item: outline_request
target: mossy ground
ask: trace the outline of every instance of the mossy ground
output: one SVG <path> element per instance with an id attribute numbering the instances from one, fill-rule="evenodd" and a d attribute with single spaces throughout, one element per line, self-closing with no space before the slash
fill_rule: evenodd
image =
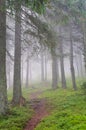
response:
<path id="1" fill-rule="evenodd" d="M 39 98 L 46 98 L 47 101 L 48 111 L 50 111 L 50 115 L 42 120 L 35 129 L 36 130 L 86 130 L 86 103 L 85 96 L 82 92 L 80 88 L 82 81 L 80 80 L 77 81 L 78 91 L 75 91 L 72 89 L 71 84 L 69 79 L 67 82 L 67 86 L 70 86 L 70 87 L 67 88 L 67 90 L 64 90 L 60 88 L 56 90 L 52 90 L 50 86 L 50 84 L 44 84 L 43 86 L 40 84 L 35 85 L 35 89 L 30 88 L 28 89 L 23 89 L 23 96 L 27 99 L 25 100 L 29 101 L 30 93 L 35 92 L 41 89 L 43 92 Z M 13 108 L 10 106 L 10 102 L 12 98 L 12 90 L 8 91 L 8 95 L 10 111 L 7 116 L 0 117 L 0 130 L 23 130 L 24 127 L 27 121 L 32 117 L 33 113 L 33 112 L 30 107 L 28 103 L 28 101 L 25 107 L 17 107 Z M 44 86 L 46 87 L 43 87 Z"/>
<path id="2" fill-rule="evenodd" d="M 80 89 L 80 86 L 81 82 L 77 82 L 78 87 L 78 91 L 75 91 L 71 88 L 66 89 L 68 90 L 64 90 L 60 88 L 56 90 L 51 90 L 51 89 L 44 92 L 42 96 L 40 98 L 46 97 L 46 98 L 48 102 L 49 109 L 51 112 L 51 114 L 47 117 L 43 119 L 40 123 L 35 129 L 36 130 L 86 130 L 86 103 L 85 96 Z M 68 84 L 70 84 L 69 81 Z"/>
<path id="3" fill-rule="evenodd" d="M 32 111 L 28 108 L 28 105 L 27 108 L 23 107 L 17 108 L 19 107 L 11 108 L 11 109 L 9 114 L 5 116 L 1 117 L 0 118 L 0 130 L 23 130 L 23 129 L 25 125 L 28 120 L 29 119 L 30 119 L 32 115 L 31 116 Z"/>
<path id="4" fill-rule="evenodd" d="M 30 94 L 37 91 L 38 91 L 41 87 L 43 91 L 44 90 L 46 89 L 42 87 L 45 85 L 41 84 L 38 83 L 31 86 L 35 86 L 32 88 L 33 87 L 25 88 L 23 86 L 22 92 L 24 97 L 25 97 L 27 104 L 26 102 L 26 106 L 22 107 L 14 107 L 14 108 L 12 107 L 10 101 L 11 103 L 12 97 L 12 93 L 13 93 L 11 89 L 8 89 L 8 97 L 9 107 L 10 109 L 7 115 L 5 116 L 0 117 L 0 130 L 23 130 L 23 129 L 25 126 L 28 120 L 31 119 L 32 116 L 34 112 L 33 111 L 31 108 L 29 103 L 30 99 Z"/>
<path id="5" fill-rule="evenodd" d="M 27 102 L 26 106 L 22 107 L 12 107 L 11 103 L 10 103 L 12 99 L 12 90 L 8 90 L 8 95 L 9 109 L 10 107 L 8 114 L 4 116 L 0 117 L 0 130 L 23 130 L 23 129 L 25 126 L 28 120 L 31 119 L 33 113 L 33 109 L 32 111 L 28 103 L 29 101 L 29 96 L 32 91 L 32 89 L 23 89 L 23 94 L 27 101 Z"/>

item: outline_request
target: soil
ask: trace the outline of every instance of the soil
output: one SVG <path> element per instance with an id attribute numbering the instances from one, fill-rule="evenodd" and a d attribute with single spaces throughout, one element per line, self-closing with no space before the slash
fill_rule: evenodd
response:
<path id="1" fill-rule="evenodd" d="M 41 95 L 41 92 L 34 92 L 36 93 L 32 93 L 30 97 L 31 101 L 31 106 L 34 111 L 34 114 L 32 118 L 30 119 L 32 120 L 29 120 L 24 130 L 34 130 L 35 127 L 36 129 L 36 127 L 40 122 L 43 118 L 49 114 L 46 107 L 46 99 L 39 99 L 38 96 Z"/>

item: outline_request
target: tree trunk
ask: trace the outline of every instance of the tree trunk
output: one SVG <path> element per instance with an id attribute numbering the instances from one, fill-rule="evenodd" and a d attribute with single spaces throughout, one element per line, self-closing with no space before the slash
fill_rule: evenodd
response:
<path id="1" fill-rule="evenodd" d="M 21 67 L 21 83 L 23 87 L 23 60 L 22 58 Z"/>
<path id="2" fill-rule="evenodd" d="M 0 115 L 5 114 L 6 114 L 8 108 L 7 101 L 7 91 L 6 76 L 6 10 L 2 10 L 0 10 Z M 4 6 L 4 9 L 5 9 L 5 0 L 0 0 L 0 9 L 3 9 Z"/>
<path id="3" fill-rule="evenodd" d="M 11 88 L 11 63 L 9 61 L 9 78 L 8 76 L 9 80 L 9 88 Z"/>
<path id="4" fill-rule="evenodd" d="M 42 51 L 41 54 L 41 80 L 43 83 L 45 79 L 44 74 L 44 56 Z"/>
<path id="5" fill-rule="evenodd" d="M 82 26 L 83 34 L 83 42 L 84 54 L 83 52 L 84 56 L 85 68 L 85 75 L 86 73 L 86 22 L 82 22 Z"/>
<path id="6" fill-rule="evenodd" d="M 14 77 L 13 92 L 13 103 L 14 105 L 18 105 L 20 102 L 22 94 L 21 89 L 21 8 L 20 1 L 18 4 L 17 0 L 16 0 L 15 7 L 16 11 L 15 12 L 15 52 L 14 57 L 15 55 L 14 64 Z"/>
<path id="7" fill-rule="evenodd" d="M 26 77 L 26 88 L 30 87 L 29 86 L 29 58 L 27 58 L 27 64 Z"/>
<path id="8" fill-rule="evenodd" d="M 58 69 L 57 58 L 56 54 L 52 54 L 52 87 L 53 89 L 57 89 L 58 87 L 58 76 L 57 71 Z"/>
<path id="9" fill-rule="evenodd" d="M 80 64 L 81 77 L 84 78 L 83 69 L 83 62 L 82 53 L 80 51 L 80 58 L 79 56 L 80 60 L 79 58 Z"/>
<path id="10" fill-rule="evenodd" d="M 59 43 L 60 42 L 59 46 L 60 50 L 59 48 L 60 52 L 60 60 L 61 72 L 61 78 L 62 84 L 62 88 L 67 88 L 65 75 L 64 66 L 64 61 L 63 48 L 62 38 L 60 37 Z M 61 36 L 61 28 L 60 26 L 59 33 Z"/>
<path id="11" fill-rule="evenodd" d="M 60 80 L 59 69 L 59 61 L 58 63 L 59 60 L 57 58 L 57 75 L 58 79 L 57 77 L 58 83 Z"/>
<path id="12" fill-rule="evenodd" d="M 79 67 L 78 60 L 78 56 L 76 56 L 75 60 L 77 71 L 77 77 L 80 78 Z"/>
<path id="13" fill-rule="evenodd" d="M 32 68 L 31 59 L 29 62 L 29 75 L 30 77 L 29 78 L 31 83 L 32 79 Z"/>
<path id="14" fill-rule="evenodd" d="M 47 81 L 47 55 L 45 55 L 45 81 Z"/>
<path id="15" fill-rule="evenodd" d="M 70 30 L 69 28 L 70 34 L 70 64 L 71 70 L 72 82 L 74 90 L 77 90 L 76 81 L 75 77 L 75 73 L 73 61 L 74 61 L 73 56 L 73 47 L 72 34 L 72 26 L 70 22 Z"/>

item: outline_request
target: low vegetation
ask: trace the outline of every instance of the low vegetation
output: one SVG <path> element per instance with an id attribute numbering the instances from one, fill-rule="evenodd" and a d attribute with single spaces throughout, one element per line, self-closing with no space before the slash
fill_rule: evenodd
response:
<path id="1" fill-rule="evenodd" d="M 86 82 L 83 82 L 83 84 L 81 86 L 82 91 L 85 97 L 85 101 L 86 99 Z"/>
<path id="2" fill-rule="evenodd" d="M 18 107 L 12 108 L 11 109 L 11 110 L 7 116 L 4 116 L 0 117 L 0 130 L 22 130 L 24 127 L 27 121 L 31 118 L 32 114 L 32 110 L 30 110 L 28 106 L 27 107 L 23 107 L 17 108 Z"/>
<path id="3" fill-rule="evenodd" d="M 32 93 L 38 91 L 38 89 L 40 86 L 40 84 L 34 84 L 36 85 L 32 85 L 36 87 L 34 87 L 26 88 L 28 89 L 23 88 L 23 96 L 25 97 L 26 101 L 26 106 L 18 107 L 13 107 L 11 106 L 12 94 L 12 90 L 8 90 L 8 98 L 10 110 L 8 114 L 4 116 L 1 116 L 0 119 L 0 130 L 23 130 L 23 129 L 25 126 L 28 120 L 31 119 L 32 116 L 34 112 L 33 111 L 31 108 L 29 103 L 30 99 L 30 93 Z M 42 88 L 42 90 L 45 90 L 45 88 Z"/>
<path id="4" fill-rule="evenodd" d="M 39 125 L 34 129 L 37 130 L 86 130 L 86 101 L 84 100 L 85 96 L 82 92 L 83 91 L 79 90 L 75 92 L 72 90 L 71 89 L 67 90 L 57 89 L 56 91 L 50 90 L 44 92 L 42 96 L 43 97 L 44 97 L 49 101 L 48 103 L 49 109 L 51 113 L 50 116 L 47 117 L 43 119 Z"/>
<path id="5" fill-rule="evenodd" d="M 85 84 L 86 83 L 81 83 L 77 81 L 78 89 L 78 91 L 73 91 L 75 90 L 71 89 L 73 87 L 66 89 L 62 89 L 60 88 L 56 90 L 55 91 L 50 88 L 50 84 L 43 84 L 46 86 L 41 88 L 40 86 L 42 86 L 39 84 L 35 85 L 34 89 L 32 88 L 27 89 L 23 89 L 23 94 L 26 99 L 27 103 L 26 106 L 22 107 L 15 107 L 13 108 L 10 104 L 10 102 L 12 98 L 12 91 L 8 91 L 9 103 L 10 109 L 9 113 L 5 116 L 0 117 L 0 130 L 23 130 L 28 120 L 31 119 L 32 115 L 33 115 L 33 111 L 30 107 L 29 100 L 30 102 L 30 93 L 38 91 L 39 91 L 40 88 L 43 92 L 40 96 L 39 94 L 39 98 L 46 98 L 47 101 L 46 108 L 50 114 L 39 123 L 35 129 L 36 130 L 86 130 L 86 106 L 85 93 L 83 93 L 82 89 Z M 67 87 L 69 84 L 71 87 L 71 84 L 69 80 L 67 83 Z"/>
<path id="6" fill-rule="evenodd" d="M 0 130 L 21 130 L 25 127 L 26 123 L 29 119 L 31 119 L 33 112 L 30 107 L 28 103 L 29 99 L 29 96 L 32 91 L 32 89 L 26 90 L 28 89 L 23 89 L 24 98 L 25 96 L 27 101 L 27 102 L 26 106 L 18 107 L 12 107 L 10 103 L 12 99 L 12 91 L 11 90 L 9 91 L 8 89 L 8 94 L 9 104 L 10 110 L 7 115 L 0 117 Z"/>

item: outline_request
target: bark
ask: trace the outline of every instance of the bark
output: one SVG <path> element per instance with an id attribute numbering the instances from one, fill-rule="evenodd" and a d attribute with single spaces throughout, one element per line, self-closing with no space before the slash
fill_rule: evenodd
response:
<path id="1" fill-rule="evenodd" d="M 43 83 L 45 79 L 44 72 L 44 56 L 42 51 L 41 56 L 41 80 Z"/>
<path id="2" fill-rule="evenodd" d="M 30 60 L 29 62 L 29 70 L 30 74 L 29 72 L 30 76 L 29 74 L 30 77 L 29 78 L 31 83 L 32 79 L 32 65 Z"/>
<path id="3" fill-rule="evenodd" d="M 52 54 L 52 87 L 53 89 L 57 89 L 58 87 L 58 72 L 57 74 L 58 70 L 57 72 L 58 69 L 57 58 L 56 54 Z"/>
<path id="4" fill-rule="evenodd" d="M 59 48 L 60 52 L 60 60 L 61 72 L 61 76 L 62 88 L 67 88 L 65 75 L 64 64 L 64 60 L 63 49 L 63 45 L 62 38 L 60 37 L 59 42 L 60 42 L 59 46 L 60 50 Z M 61 26 L 59 30 L 60 35 L 61 35 Z"/>
<path id="5" fill-rule="evenodd" d="M 77 71 L 77 76 L 79 79 L 80 75 L 79 70 L 78 60 L 78 56 L 76 56 L 75 60 Z"/>
<path id="6" fill-rule="evenodd" d="M 47 81 L 47 56 L 45 54 L 45 81 Z"/>
<path id="7" fill-rule="evenodd" d="M 22 58 L 21 67 L 21 81 L 23 87 L 23 60 Z"/>
<path id="8" fill-rule="evenodd" d="M 83 46 L 84 50 L 83 51 L 84 57 L 85 69 L 85 75 L 86 73 L 86 21 L 84 22 L 82 22 L 82 26 L 83 34 Z"/>
<path id="9" fill-rule="evenodd" d="M 0 10 L 0 115 L 5 114 L 6 114 L 7 110 L 8 110 L 7 99 L 7 91 L 6 76 L 6 10 Z M 4 9 L 2 8 L 5 7 L 5 0 L 0 0 L 0 9 Z"/>
<path id="10" fill-rule="evenodd" d="M 70 22 L 70 30 L 69 28 L 70 34 L 70 62 L 71 72 L 72 82 L 74 90 L 77 90 L 76 82 L 75 75 L 74 63 L 72 62 L 74 62 L 73 53 L 73 46 L 72 33 L 72 26 Z"/>
<path id="11" fill-rule="evenodd" d="M 81 69 L 80 67 L 81 71 L 80 69 L 81 73 L 81 77 L 83 78 L 84 77 L 83 68 L 83 62 L 82 53 L 80 53 L 80 57 L 79 62 L 80 60 L 80 65 Z"/>
<path id="12" fill-rule="evenodd" d="M 16 9 L 15 14 L 15 51 L 14 58 L 15 56 L 14 63 L 14 77 L 13 92 L 13 103 L 14 105 L 18 105 L 20 102 L 22 96 L 21 87 L 21 6 L 22 5 L 18 4 L 17 0 L 16 0 L 15 9 Z"/>
<path id="13" fill-rule="evenodd" d="M 26 88 L 30 87 L 29 86 L 29 58 L 27 58 L 27 64 L 26 77 Z"/>
<path id="14" fill-rule="evenodd" d="M 9 88 L 11 88 L 11 64 L 9 62 Z"/>
<path id="15" fill-rule="evenodd" d="M 57 75 L 58 79 L 57 77 L 58 83 L 60 81 L 59 70 L 59 63 L 57 58 Z"/>

